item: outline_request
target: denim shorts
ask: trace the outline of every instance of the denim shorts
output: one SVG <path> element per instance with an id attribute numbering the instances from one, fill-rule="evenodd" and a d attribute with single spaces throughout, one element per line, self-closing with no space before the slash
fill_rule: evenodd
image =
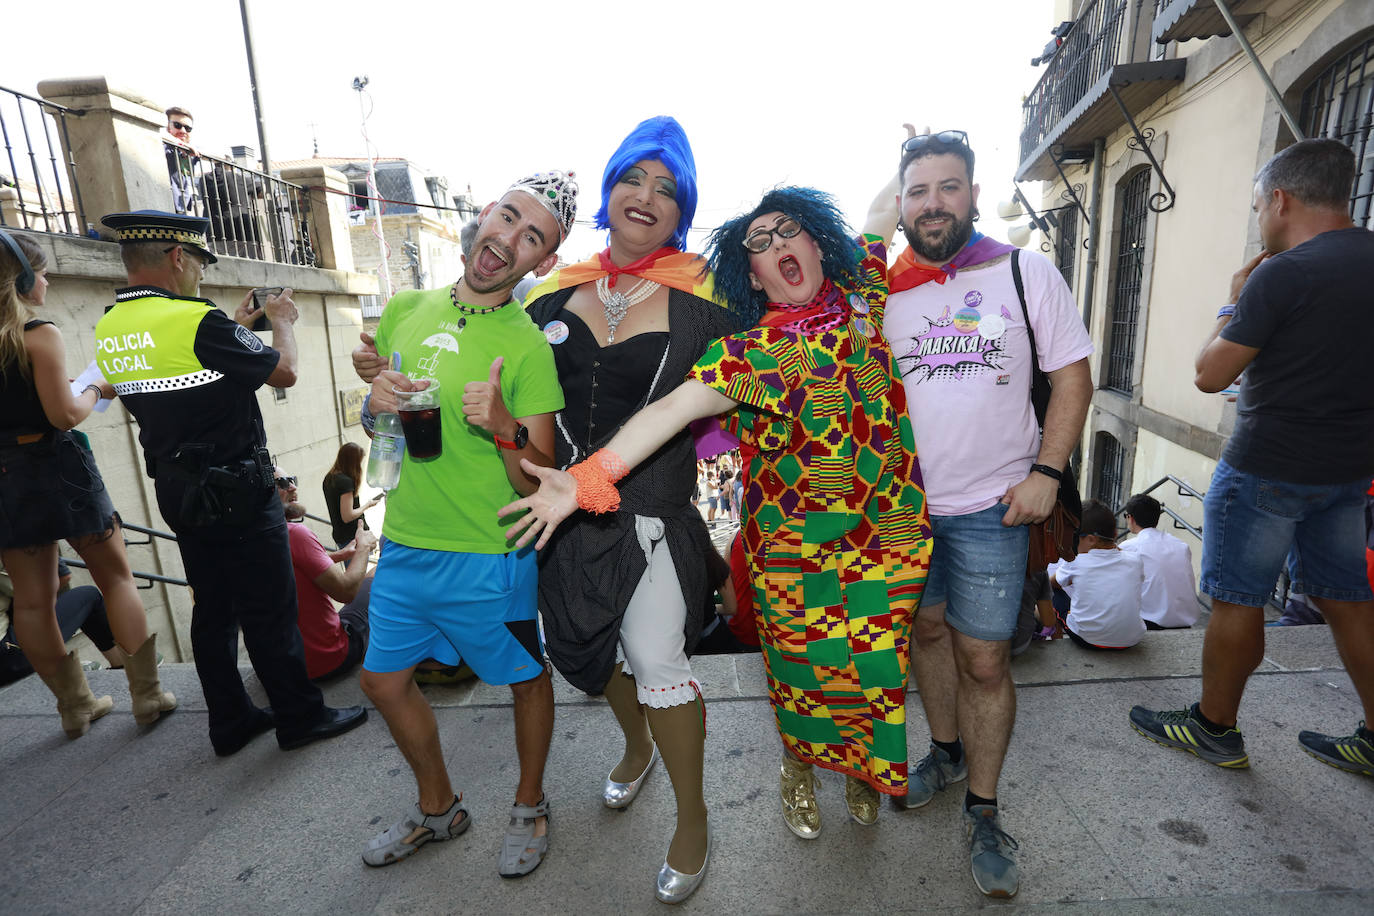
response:
<path id="1" fill-rule="evenodd" d="M 543 648 L 538 634 L 536 601 L 537 565 L 533 549 L 490 555 L 413 548 L 385 539 L 370 594 L 368 619 L 370 634 L 363 668 L 376 674 L 402 671 L 430 657 L 450 667 L 465 661 L 481 680 L 491 685 L 506 685 L 532 680 L 544 671 Z"/>
<path id="2" fill-rule="evenodd" d="M 1021 602 L 1029 542 L 1028 526 L 1005 527 L 1001 524 L 1008 506 L 998 503 L 984 510 L 960 516 L 931 516 L 933 550 L 929 572 L 921 602 L 924 607 L 945 603 L 945 621 L 953 628 L 970 637 L 991 641 L 1008 640 L 1014 635 Z"/>
<path id="3" fill-rule="evenodd" d="M 1268 600 L 1291 548 L 1294 558 L 1292 589 L 1308 595 L 1342 601 L 1360 601 L 1374 598 L 1366 573 L 1364 510 L 1369 479 L 1331 485 L 1303 485 L 1262 478 L 1237 470 L 1220 459 L 1204 501 L 1204 514 L 1201 589 L 1216 600 L 1257 608 Z"/>

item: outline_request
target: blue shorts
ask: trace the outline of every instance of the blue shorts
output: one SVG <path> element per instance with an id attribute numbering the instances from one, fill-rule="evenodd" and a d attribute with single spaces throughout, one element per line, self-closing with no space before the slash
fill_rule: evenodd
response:
<path id="1" fill-rule="evenodd" d="M 1262 478 L 1238 470 L 1219 459 L 1204 501 L 1204 512 L 1201 590 L 1217 600 L 1249 607 L 1262 607 L 1273 591 L 1290 549 L 1294 553 L 1293 589 L 1307 595 L 1341 601 L 1364 601 L 1374 597 L 1367 577 L 1364 510 L 1369 479 L 1331 485 L 1303 485 Z"/>
<path id="2" fill-rule="evenodd" d="M 931 516 L 933 548 L 929 572 L 921 601 L 923 608 L 945 603 L 945 622 L 967 636 L 988 641 L 1010 640 L 1014 635 L 1021 602 L 1029 542 L 1028 526 L 1003 527 L 1002 521 L 1008 506 L 998 503 L 984 510 L 960 516 Z"/>
<path id="3" fill-rule="evenodd" d="M 369 643 L 363 667 L 373 673 L 403 671 L 430 657 L 446 665 L 468 664 L 481 680 L 494 686 L 530 681 L 544 671 L 543 651 L 537 624 L 537 563 L 533 549 L 503 554 L 474 554 L 413 548 L 386 540 L 371 590 L 369 609 Z"/>

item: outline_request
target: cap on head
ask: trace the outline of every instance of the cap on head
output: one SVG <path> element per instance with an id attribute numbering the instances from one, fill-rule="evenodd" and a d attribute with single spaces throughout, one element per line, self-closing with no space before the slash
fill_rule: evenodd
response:
<path id="1" fill-rule="evenodd" d="M 208 234 L 210 221 L 205 218 L 154 210 L 142 210 L 133 212 L 108 214 L 101 219 L 102 224 L 114 231 L 119 242 L 128 243 L 151 241 L 163 241 L 190 247 L 205 257 L 208 263 L 217 263 L 217 257 L 208 249 Z"/>
<path id="2" fill-rule="evenodd" d="M 556 170 L 536 173 L 516 181 L 505 192 L 522 191 L 536 198 L 554 217 L 560 228 L 560 243 L 565 240 L 573 225 L 577 207 L 578 186 L 574 179 L 575 173 Z"/>

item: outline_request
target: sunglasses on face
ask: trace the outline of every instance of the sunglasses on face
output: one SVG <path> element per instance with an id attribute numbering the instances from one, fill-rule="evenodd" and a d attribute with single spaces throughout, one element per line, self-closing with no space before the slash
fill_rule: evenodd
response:
<path id="1" fill-rule="evenodd" d="M 776 226 L 770 229 L 761 227 L 750 233 L 743 242 L 743 246 L 752 253 L 761 253 L 767 250 L 772 244 L 774 235 L 784 239 L 789 239 L 798 235 L 802 228 L 796 220 L 790 217 L 784 217 Z"/>
<path id="2" fill-rule="evenodd" d="M 959 145 L 968 146 L 968 136 L 966 132 L 961 130 L 946 130 L 937 133 L 918 135 L 907 139 L 902 145 L 902 151 L 907 152 L 916 152 L 925 148 L 934 142 L 946 145 Z"/>
<path id="3" fill-rule="evenodd" d="M 176 121 L 171 121 L 170 126 L 175 129 L 181 130 L 189 133 L 193 131 L 193 126 L 191 125 Z"/>
<path id="4" fill-rule="evenodd" d="M 293 476 L 288 477 L 279 477 L 275 478 L 275 482 L 278 489 L 284 490 L 288 490 L 296 486 L 297 482 L 297 477 Z"/>

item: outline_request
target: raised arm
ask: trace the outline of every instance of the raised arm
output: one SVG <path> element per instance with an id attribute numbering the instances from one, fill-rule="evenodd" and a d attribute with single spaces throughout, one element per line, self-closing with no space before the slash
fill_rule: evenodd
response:
<path id="1" fill-rule="evenodd" d="M 651 404 L 633 416 L 603 448 L 581 465 L 597 465 L 603 477 L 612 483 L 653 454 L 679 431 L 696 419 L 725 413 L 739 406 L 737 402 L 698 381 L 686 381 L 664 398 Z M 579 507 L 578 478 L 574 473 L 539 466 L 523 459 L 521 465 L 526 474 L 541 481 L 534 493 L 499 510 L 500 517 L 526 513 L 507 530 L 507 538 L 520 534 L 516 547 L 522 547 L 538 536 L 536 547 L 543 548 L 557 526 Z"/>
<path id="2" fill-rule="evenodd" d="M 25 348 L 31 363 L 33 380 L 45 417 L 57 429 L 66 430 L 74 427 L 89 415 L 98 399 L 102 397 L 114 398 L 114 389 L 104 382 L 90 385 L 78 395 L 72 395 L 66 372 L 65 349 L 60 331 L 52 324 L 43 324 L 24 332 Z"/>
<path id="3" fill-rule="evenodd" d="M 862 230 L 865 235 L 872 235 L 881 238 L 886 246 L 890 247 L 894 238 L 900 215 L 901 176 L 895 171 L 871 203 Z M 916 130 L 913 124 L 907 123 L 902 126 L 906 129 L 908 139 L 916 135 Z"/>

